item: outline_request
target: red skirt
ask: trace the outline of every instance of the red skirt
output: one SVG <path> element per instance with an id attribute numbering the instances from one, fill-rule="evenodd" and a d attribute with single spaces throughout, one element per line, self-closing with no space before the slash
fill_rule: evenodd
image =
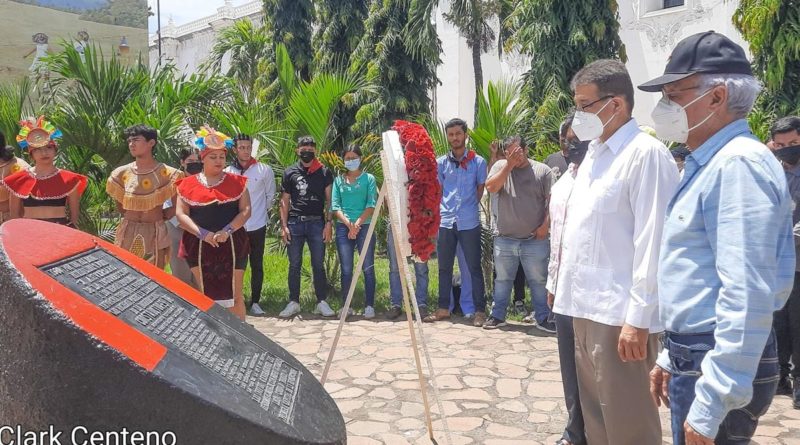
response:
<path id="1" fill-rule="evenodd" d="M 249 251 L 249 239 L 245 230 L 241 227 L 233 233 L 226 242 L 214 247 L 200 240 L 196 236 L 184 231 L 180 245 L 179 256 L 186 259 L 190 267 L 200 266 L 202 277 L 202 290 L 205 295 L 216 301 L 230 300 L 234 299 L 233 284 L 233 277 L 234 269 L 245 270 Z"/>

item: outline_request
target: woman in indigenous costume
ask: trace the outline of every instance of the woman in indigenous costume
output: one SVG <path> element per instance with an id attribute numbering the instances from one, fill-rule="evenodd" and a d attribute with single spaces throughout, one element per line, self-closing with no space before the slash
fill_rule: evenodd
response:
<path id="1" fill-rule="evenodd" d="M 30 120 L 21 122 L 22 128 L 16 139 L 20 148 L 27 149 L 35 165 L 2 179 L 3 186 L 9 193 L 10 217 L 42 220 L 75 227 L 80 213 L 80 197 L 87 187 L 87 180 L 85 176 L 57 168 L 54 163 L 58 148 L 55 140 L 62 136 L 61 132 L 41 116 L 35 121 Z M 67 204 L 69 209 L 69 218 L 66 217 Z"/>
<path id="2" fill-rule="evenodd" d="M 6 139 L 4 134 L 0 131 L 0 183 L 6 177 L 30 167 L 24 160 L 15 156 L 13 147 L 6 145 Z M 9 193 L 8 189 L 4 187 L 0 187 L 0 224 L 10 219 L 10 214 Z"/>
<path id="3" fill-rule="evenodd" d="M 203 293 L 244 320 L 245 310 L 243 295 L 243 278 L 249 251 L 249 239 L 243 227 L 250 215 L 250 198 L 246 188 L 246 177 L 224 172 L 227 150 L 234 146 L 231 138 L 207 126 L 198 131 L 195 143 L 199 149 L 204 171 L 177 181 L 178 200 L 176 212 L 178 220 L 184 231 L 181 241 L 180 256 L 187 260 L 195 279 Z"/>

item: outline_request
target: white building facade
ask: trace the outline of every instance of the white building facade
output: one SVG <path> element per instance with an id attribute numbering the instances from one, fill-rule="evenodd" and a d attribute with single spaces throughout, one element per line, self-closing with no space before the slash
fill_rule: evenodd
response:
<path id="1" fill-rule="evenodd" d="M 626 47 L 628 59 L 627 65 L 635 86 L 661 74 L 672 49 L 678 41 L 694 33 L 712 30 L 726 35 L 747 49 L 747 45 L 731 22 L 739 1 L 713 0 L 619 0 L 620 24 L 620 36 Z M 444 19 L 443 15 L 447 10 L 447 1 L 442 0 L 434 18 L 443 49 L 442 62 L 437 71 L 441 84 L 435 91 L 435 111 L 437 118 L 444 121 L 454 117 L 461 117 L 471 123 L 475 96 L 471 50 L 456 29 Z M 171 21 L 162 29 L 161 47 L 163 61 L 170 61 L 185 73 L 196 72 L 212 47 L 218 31 L 238 19 L 247 18 L 259 24 L 263 21 L 262 2 L 256 1 L 235 7 L 228 0 L 215 14 L 178 26 Z M 484 82 L 519 78 L 528 68 L 530 58 L 512 53 L 499 56 L 496 48 L 482 56 Z M 636 90 L 634 115 L 641 124 L 651 125 L 650 113 L 659 98 L 657 94 L 645 93 Z M 157 36 L 153 35 L 150 41 L 150 62 L 153 67 L 159 62 Z M 223 59 L 223 70 L 227 69 L 227 61 Z"/>

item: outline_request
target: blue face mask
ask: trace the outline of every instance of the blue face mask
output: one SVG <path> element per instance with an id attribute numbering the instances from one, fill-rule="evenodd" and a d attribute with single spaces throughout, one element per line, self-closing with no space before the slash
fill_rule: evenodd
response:
<path id="1" fill-rule="evenodd" d="M 356 158 L 358 159 L 345 160 L 344 163 L 345 168 L 350 171 L 355 171 L 359 169 L 360 165 L 360 158 Z"/>

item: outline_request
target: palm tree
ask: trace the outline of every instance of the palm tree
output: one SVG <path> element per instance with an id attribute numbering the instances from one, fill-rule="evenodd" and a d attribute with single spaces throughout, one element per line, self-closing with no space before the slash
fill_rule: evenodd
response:
<path id="1" fill-rule="evenodd" d="M 537 109 L 529 111 L 528 125 L 524 125 L 525 136 L 533 147 L 533 156 L 542 162 L 549 154 L 560 151 L 559 136 L 559 130 L 562 122 L 573 107 L 572 97 L 558 87 L 555 80 L 551 79 L 545 88 L 546 92 Z M 527 97 L 523 94 L 523 100 L 527 102 Z"/>
<path id="2" fill-rule="evenodd" d="M 315 2 L 317 10 L 317 23 L 326 25 L 317 27 L 314 37 L 315 56 L 314 63 L 316 71 L 335 69 L 341 64 L 347 65 L 352 54 L 364 33 L 364 22 L 367 18 L 370 0 L 319 0 Z"/>
<path id="3" fill-rule="evenodd" d="M 57 74 L 50 82 L 53 93 L 46 105 L 54 110 L 50 119 L 64 132 L 63 145 L 80 148 L 103 158 L 107 172 L 130 158 L 127 147 L 122 137 L 123 130 L 129 126 L 140 123 L 148 124 L 159 131 L 160 146 L 175 152 L 189 142 L 191 129 L 207 120 L 208 110 L 215 102 L 224 100 L 229 94 L 229 82 L 220 78 L 201 75 L 179 75 L 173 66 L 158 67 L 153 73 L 142 62 L 129 67 L 113 55 L 106 61 L 96 47 L 86 48 L 84 61 L 74 48 L 68 46 L 49 61 L 50 72 Z"/>
<path id="4" fill-rule="evenodd" d="M 208 121 L 209 110 L 216 102 L 225 100 L 230 90 L 228 81 L 218 77 L 208 78 L 202 75 L 179 76 L 173 66 L 158 67 L 153 73 L 141 62 L 128 67 L 113 55 L 107 60 L 96 47 L 85 48 L 85 62 L 71 45 L 66 45 L 63 52 L 51 58 L 47 62 L 52 75 L 47 86 L 52 92 L 43 105 L 52 122 L 64 133 L 58 163 L 66 168 L 86 174 L 89 178 L 89 186 L 82 199 L 80 225 L 81 229 L 103 236 L 110 236 L 117 221 L 113 214 L 114 204 L 105 192 L 105 181 L 111 169 L 131 159 L 122 134 L 124 129 L 134 124 L 143 123 L 156 128 L 159 133 L 159 157 L 174 164 L 179 149 L 188 145 L 192 135 L 191 128 Z"/>
<path id="5" fill-rule="evenodd" d="M 365 73 L 368 80 L 380 87 L 374 94 L 353 95 L 354 103 L 358 106 L 355 129 L 362 135 L 372 132 L 378 134 L 390 127 L 395 120 L 430 113 L 430 92 L 439 82 L 436 73 L 436 67 L 440 62 L 441 45 L 428 15 L 422 13 L 417 17 L 413 16 L 410 8 L 418 3 L 432 3 L 427 0 L 384 0 L 372 2 L 369 15 L 365 23 L 365 33 L 351 60 L 351 65 L 354 70 Z"/>
<path id="6" fill-rule="evenodd" d="M 483 86 L 483 75 L 481 55 L 489 51 L 494 44 L 496 37 L 495 32 L 489 23 L 503 10 L 502 5 L 509 0 L 449 0 L 450 11 L 443 16 L 446 20 L 457 28 L 471 50 L 474 76 L 475 92 L 479 91 Z M 425 53 L 421 50 L 426 46 L 430 47 L 430 42 L 439 40 L 434 27 L 430 26 L 430 18 L 435 8 L 441 0 L 418 0 L 411 3 L 411 8 L 409 12 L 409 23 L 406 28 L 405 37 L 408 46 L 412 49 L 414 54 Z M 478 113 L 478 100 L 477 95 L 474 106 L 475 117 Z"/>
<path id="7" fill-rule="evenodd" d="M 520 93 L 521 87 L 518 82 L 510 81 L 500 81 L 498 82 L 489 82 L 485 90 L 482 88 L 478 90 L 478 111 L 474 125 L 469 134 L 473 147 L 477 153 L 487 159 L 490 157 L 490 146 L 493 141 L 501 140 L 505 137 L 521 133 L 530 116 L 530 112 L 525 101 L 521 100 Z"/>
<path id="8" fill-rule="evenodd" d="M 531 56 L 531 68 L 524 76 L 523 92 L 534 109 L 538 109 L 547 95 L 552 94 L 552 89 L 556 88 L 564 93 L 570 93 L 569 82 L 576 72 L 588 63 L 598 59 L 611 58 L 625 62 L 627 58 L 625 48 L 619 35 L 619 9 L 617 0 L 600 1 L 519 0 L 507 20 L 509 27 L 514 30 L 505 46 L 517 48 L 521 52 Z M 536 110 L 537 115 L 543 114 L 545 110 Z"/>
<path id="9" fill-rule="evenodd" d="M 475 87 L 476 92 L 480 91 L 483 86 L 483 75 L 481 55 L 487 52 L 493 47 L 496 35 L 489 22 L 498 15 L 501 3 L 497 0 L 451 0 L 449 13 L 444 14 L 444 18 L 458 29 L 460 33 L 466 40 L 467 45 L 471 50 Z M 476 93 L 474 109 L 474 115 L 477 120 L 479 101 Z"/>
<path id="10" fill-rule="evenodd" d="M 312 0 L 263 0 L 266 26 L 271 33 L 271 38 L 273 45 L 281 44 L 285 45 L 297 69 L 300 78 L 306 81 L 310 80 L 313 73 L 312 69 L 314 53 L 311 42 L 313 32 L 312 27 L 315 17 L 315 9 Z"/>
<path id="11" fill-rule="evenodd" d="M 249 19 L 245 18 L 237 21 L 219 33 L 211 50 L 207 61 L 203 63 L 204 68 L 213 72 L 221 72 L 224 56 L 228 56 L 229 69 L 223 75 L 235 79 L 245 98 L 250 99 L 260 74 L 260 64 L 269 63 L 274 59 L 272 44 L 267 28 L 263 26 L 257 26 Z"/>

